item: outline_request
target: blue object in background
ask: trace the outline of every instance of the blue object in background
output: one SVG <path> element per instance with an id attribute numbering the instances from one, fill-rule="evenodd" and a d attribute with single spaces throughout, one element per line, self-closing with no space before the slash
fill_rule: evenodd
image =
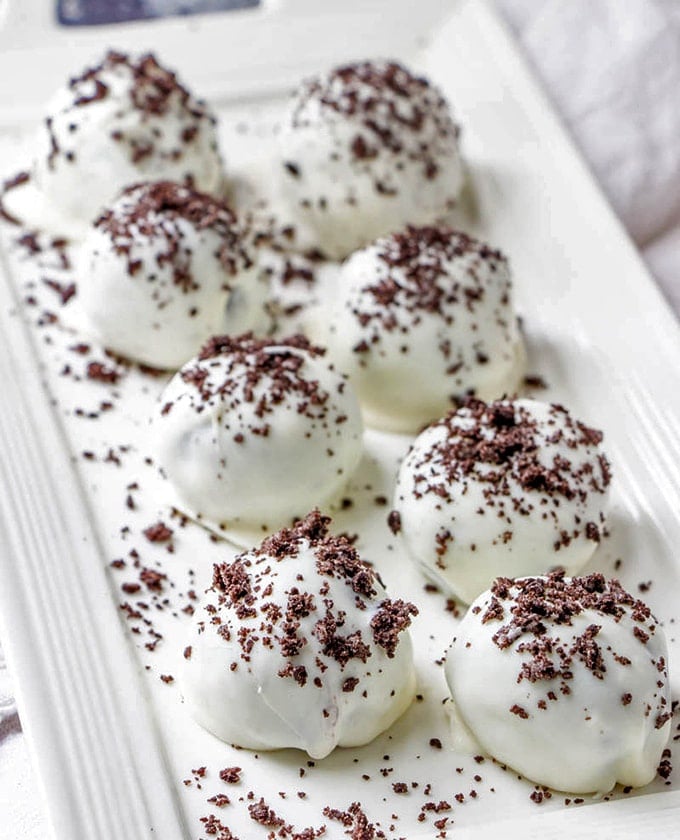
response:
<path id="1" fill-rule="evenodd" d="M 261 0 L 57 0 L 57 17 L 59 24 L 67 26 L 81 26 L 102 25 L 129 21 L 198 14 L 211 12 L 228 11 L 259 6 Z"/>

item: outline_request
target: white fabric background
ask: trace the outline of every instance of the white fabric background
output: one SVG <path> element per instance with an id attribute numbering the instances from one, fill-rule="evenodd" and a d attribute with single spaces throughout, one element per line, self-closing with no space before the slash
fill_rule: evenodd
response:
<path id="1" fill-rule="evenodd" d="M 673 0 L 496 0 L 497 7 L 502 11 L 590 166 L 677 312 L 680 312 L 680 51 L 680 2 Z"/>
<path id="2" fill-rule="evenodd" d="M 498 7 L 507 20 L 608 197 L 649 264 L 676 312 L 680 312 L 680 2 L 676 0 L 495 0 Z M 17 715 L 3 716 L 0 709 L 0 840 L 44 840 L 48 835 Z"/>

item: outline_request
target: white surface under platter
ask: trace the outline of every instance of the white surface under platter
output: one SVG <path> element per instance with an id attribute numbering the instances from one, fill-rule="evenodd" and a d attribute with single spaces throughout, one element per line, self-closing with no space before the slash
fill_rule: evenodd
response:
<path id="1" fill-rule="evenodd" d="M 190 587 L 200 593 L 210 579 L 211 561 L 230 557 L 232 550 L 192 524 L 182 527 L 168 516 L 165 485 L 145 458 L 150 452 L 145 423 L 164 380 L 129 369 L 115 386 L 76 378 L 90 358 L 104 358 L 96 348 L 85 358 L 68 349 L 80 339 L 40 316 L 49 308 L 67 323 L 75 301 L 63 307 L 42 279 L 68 280 L 51 252 L 31 259 L 11 244 L 18 231 L 5 227 L 3 241 L 4 288 L 0 340 L 1 530 L 7 546 L 0 556 L 0 619 L 19 687 L 23 718 L 58 840 L 136 840 L 204 837 L 199 818 L 214 811 L 205 799 L 225 792 L 233 803 L 215 814 L 241 838 L 268 834 L 249 819 L 245 797 L 251 789 L 298 829 L 326 824 L 328 837 L 343 836 L 342 826 L 323 817 L 323 805 L 344 809 L 356 800 L 389 837 L 434 836 L 433 820 L 451 817 L 451 836 L 475 837 L 521 824 L 524 837 L 593 836 L 616 833 L 617 837 L 668 836 L 680 816 L 678 781 L 657 782 L 637 795 L 614 794 L 617 801 L 566 808 L 561 794 L 537 807 L 529 798 L 534 786 L 492 764 L 454 753 L 442 701 L 447 693 L 439 660 L 457 625 L 441 595 L 428 593 L 388 532 L 377 496 L 390 496 L 395 466 L 410 440 L 368 433 L 366 458 L 350 492 L 355 504 L 336 519 L 337 528 L 359 533 L 359 548 L 378 568 L 393 596 L 408 595 L 422 610 L 413 630 L 422 696 L 398 724 L 366 748 L 340 751 L 308 768 L 306 755 L 287 751 L 259 756 L 227 747 L 195 726 L 183 708 L 177 683 L 165 684 L 159 676 L 176 673 L 188 617 L 182 613 Z M 674 433 L 680 418 L 680 330 L 501 29 L 484 5 L 468 3 L 454 13 L 422 55 L 402 57 L 429 73 L 449 96 L 463 125 L 474 212 L 465 219 L 467 228 L 503 248 L 511 258 L 530 347 L 530 369 L 547 379 L 551 389 L 536 396 L 558 399 L 603 430 L 616 477 L 611 532 L 590 566 L 610 574 L 620 557 L 619 575 L 630 590 L 652 580 L 645 597 L 668 629 L 671 676 L 680 665 L 673 625 L 680 602 L 680 567 L 674 552 L 680 541 L 680 446 Z M 262 103 L 222 111 L 224 149 L 232 168 L 245 167 L 260 137 L 265 148 L 278 106 Z M 152 652 L 147 625 L 138 637 L 120 624 L 118 603 L 136 598 L 120 592 L 121 583 L 138 580 L 127 553 L 138 549 L 142 564 L 168 574 L 162 594 L 139 593 L 163 638 Z M 146 541 L 141 530 L 161 518 L 173 528 L 174 554 Z M 454 810 L 417 820 L 424 801 L 452 801 Z M 242 766 L 242 784 L 228 787 L 217 778 L 221 767 Z M 20 137 L 2 142 L 3 160 L 19 165 Z M 392 793 L 393 781 L 419 782 L 406 796 Z M 111 559 L 127 559 L 127 569 L 110 569 Z M 29 294 L 40 300 L 36 307 L 20 304 Z M 444 749 L 432 749 L 430 738 L 440 738 Z M 191 771 L 206 766 L 203 780 Z M 61 375 L 66 362 L 73 375 Z"/>

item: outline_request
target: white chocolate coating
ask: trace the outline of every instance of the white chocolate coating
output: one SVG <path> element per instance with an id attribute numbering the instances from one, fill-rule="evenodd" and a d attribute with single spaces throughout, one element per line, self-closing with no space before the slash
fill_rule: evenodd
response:
<path id="1" fill-rule="evenodd" d="M 445 672 L 457 712 L 486 752 L 537 783 L 572 793 L 607 793 L 617 783 L 639 787 L 653 780 L 670 732 L 671 702 L 666 666 L 667 650 L 663 631 L 645 605 L 628 595 L 615 580 L 607 582 L 600 574 L 571 580 L 552 577 L 501 582 L 476 600 L 460 624 L 446 660 Z"/>
<path id="2" fill-rule="evenodd" d="M 394 62 L 364 62 L 338 68 L 304 83 L 295 97 L 281 137 L 282 187 L 297 223 L 310 231 L 312 242 L 330 258 L 339 259 L 380 236 L 402 228 L 407 224 L 431 224 L 451 208 L 461 188 L 463 177 L 457 139 L 458 130 L 451 118 L 449 107 L 436 87 Z"/>
<path id="3" fill-rule="evenodd" d="M 157 182 L 129 187 L 95 223 L 81 247 L 78 299 L 98 339 L 108 348 L 124 356 L 160 368 L 176 369 L 198 352 L 202 344 L 215 334 L 237 334 L 266 325 L 264 306 L 267 290 L 266 279 L 260 276 L 244 246 L 244 238 L 232 210 L 207 195 L 170 182 Z"/>
<path id="4" fill-rule="evenodd" d="M 151 54 L 135 58 L 109 51 L 99 66 L 87 70 L 58 91 L 50 105 L 39 135 L 34 168 L 35 179 L 46 198 L 68 217 L 87 223 L 126 186 L 142 180 L 163 179 L 189 183 L 200 191 L 215 192 L 222 182 L 222 164 L 217 144 L 214 116 L 201 101 L 197 100 L 179 83 L 174 74 L 159 65 Z"/>
<path id="5" fill-rule="evenodd" d="M 409 227 L 406 231 L 386 237 L 349 257 L 341 269 L 336 293 L 306 330 L 314 340 L 326 346 L 337 367 L 348 374 L 358 394 L 366 424 L 383 430 L 415 433 L 451 409 L 457 398 L 472 393 L 487 401 L 518 392 L 523 374 L 524 350 L 512 304 L 509 265 L 501 253 L 463 234 L 444 227 Z"/>
<path id="6" fill-rule="evenodd" d="M 274 535 L 258 549 L 239 556 L 233 563 L 216 566 L 213 587 L 208 593 L 208 603 L 197 611 L 195 624 L 184 655 L 182 683 L 184 697 L 195 720 L 221 739 L 248 749 L 267 750 L 291 747 L 304 750 L 313 758 L 322 759 L 337 746 L 357 746 L 368 742 L 391 725 L 409 706 L 416 691 L 411 642 L 407 627 L 416 608 L 401 601 L 389 601 L 381 582 L 345 539 L 327 536 L 327 519 L 314 512 L 292 530 Z"/>
<path id="7" fill-rule="evenodd" d="M 344 377 L 331 368 L 320 352 L 300 336 L 285 340 L 256 341 L 247 335 L 233 340 L 221 337 L 208 343 L 198 358 L 185 365 L 164 390 L 154 422 L 159 462 L 189 512 L 221 526 L 225 534 L 242 544 L 249 542 L 236 535 L 247 531 L 259 536 L 287 524 L 313 506 L 330 504 L 341 491 L 359 463 L 362 453 L 362 421 L 356 397 Z"/>
<path id="8" fill-rule="evenodd" d="M 401 466 L 395 492 L 393 529 L 400 529 L 409 554 L 428 576 L 465 603 L 470 603 L 499 576 L 512 577 L 541 574 L 559 566 L 571 574 L 580 570 L 592 555 L 600 539 L 610 480 L 609 466 L 600 444 L 603 435 L 572 418 L 563 407 L 526 399 L 486 404 L 476 399 L 429 427 L 417 438 Z"/>

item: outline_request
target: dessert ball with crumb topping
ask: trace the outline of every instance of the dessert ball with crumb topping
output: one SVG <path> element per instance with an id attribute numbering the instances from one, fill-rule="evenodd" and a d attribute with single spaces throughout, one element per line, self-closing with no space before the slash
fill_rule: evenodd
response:
<path id="1" fill-rule="evenodd" d="M 303 336 L 259 341 L 248 334 L 237 338 L 217 337 L 208 342 L 197 357 L 182 368 L 162 393 L 155 424 L 159 461 L 187 511 L 215 527 L 238 544 L 253 545 L 262 534 L 288 524 L 311 507 L 334 503 L 357 466 L 362 454 L 362 422 L 358 403 L 349 383 L 324 358 L 324 351 L 311 345 Z"/>
<path id="2" fill-rule="evenodd" d="M 462 166 L 458 148 L 458 129 L 440 91 L 425 78 L 418 77 L 397 62 L 366 61 L 335 68 L 326 74 L 305 81 L 295 95 L 281 136 L 283 189 L 297 221 L 309 235 L 312 243 L 331 258 L 342 258 L 372 240 L 408 224 L 429 224 L 450 210 L 462 186 Z"/>
<path id="3" fill-rule="evenodd" d="M 378 576 L 345 537 L 328 534 L 329 519 L 314 511 L 293 527 L 269 537 L 260 546 L 214 568 L 213 582 L 184 651 L 183 694 L 193 716 L 200 724 L 220 738 L 237 746 L 259 750 L 298 748 L 317 760 L 326 756 L 337 746 L 358 746 L 369 742 L 393 723 L 412 702 L 415 686 L 412 646 L 407 629 L 417 610 L 411 603 L 389 598 Z"/>
<path id="4" fill-rule="evenodd" d="M 48 200 L 66 216 L 86 223 L 92 221 L 102 207 L 127 185 L 142 180 L 165 179 L 187 183 L 202 191 L 214 192 L 222 182 L 222 165 L 217 143 L 214 117 L 205 104 L 184 88 L 173 73 L 161 66 L 152 54 L 134 57 L 110 50 L 100 64 L 71 79 L 54 97 L 40 131 L 34 169 L 36 181 Z"/>
<path id="5" fill-rule="evenodd" d="M 267 293 L 266 277 L 261 276 L 244 244 L 245 235 L 231 209 L 210 196 L 172 182 L 156 182 L 130 186 L 95 222 L 81 248 L 78 298 L 95 333 L 106 347 L 124 356 L 160 368 L 175 369 L 197 353 L 203 343 L 217 333 L 238 333 L 266 325 L 264 306 Z"/>
<path id="6" fill-rule="evenodd" d="M 511 281 L 508 263 L 501 253 L 460 232 L 442 227 L 408 227 L 405 231 L 387 236 L 353 255 L 343 265 L 334 298 L 311 319 L 308 328 L 313 339 L 325 344 L 338 368 L 348 374 L 356 390 L 368 425 L 391 431 L 416 432 L 426 424 L 444 415 L 461 396 L 474 393 L 483 399 L 494 399 L 518 391 L 524 368 L 524 349 L 511 299 Z"/>
<path id="7" fill-rule="evenodd" d="M 393 532 L 400 532 L 410 556 L 430 578 L 465 603 L 470 603 L 499 576 L 511 578 L 544 573 L 559 566 L 571 574 L 581 569 L 594 553 L 602 534 L 610 479 L 609 464 L 601 446 L 602 433 L 573 418 L 564 407 L 527 399 L 505 400 L 487 403 L 474 399 L 421 432 L 401 465 L 390 522 Z"/>
<path id="8" fill-rule="evenodd" d="M 671 704 L 665 635 L 648 606 L 625 591 L 617 580 L 607 580 L 600 574 L 569 578 L 558 572 L 542 577 L 513 580 L 502 578 L 476 600 L 459 625 L 444 668 L 458 717 L 488 754 L 539 784 L 572 793 L 608 793 L 617 783 L 639 788 L 654 779 L 670 732 Z"/>

